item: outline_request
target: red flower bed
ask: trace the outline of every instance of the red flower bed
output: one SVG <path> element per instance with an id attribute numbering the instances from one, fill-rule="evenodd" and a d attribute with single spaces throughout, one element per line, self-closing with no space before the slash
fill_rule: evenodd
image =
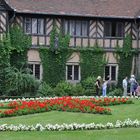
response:
<path id="1" fill-rule="evenodd" d="M 133 103 L 132 100 L 127 99 L 129 98 L 110 98 L 106 97 L 106 98 L 99 99 L 93 98 L 89 99 L 95 104 L 101 106 L 108 106 L 112 105 L 125 104 L 129 104 Z"/>
<path id="2" fill-rule="evenodd" d="M 10 102 L 8 105 L 9 108 L 13 108 L 12 109 L 1 112 L 0 116 L 3 117 L 13 116 L 20 115 L 30 114 L 35 113 L 44 112 L 52 110 L 65 111 L 77 112 L 90 113 L 108 114 L 111 114 L 111 110 L 108 108 L 101 107 L 96 104 L 93 103 L 93 99 L 88 100 L 88 99 L 81 100 L 79 99 L 74 99 L 70 97 L 64 97 L 60 98 L 41 101 L 22 101 L 18 102 L 14 101 L 15 102 Z"/>
<path id="3" fill-rule="evenodd" d="M 49 111 L 51 110 L 64 111 L 75 112 L 92 113 L 107 114 L 111 114 L 111 110 L 108 108 L 101 107 L 104 106 L 122 104 L 129 104 L 133 102 L 127 98 L 102 98 L 98 99 L 94 98 L 88 99 L 82 99 L 67 97 L 62 97 L 60 98 L 52 99 L 40 101 L 39 100 L 31 101 L 15 101 L 11 102 L 6 106 L 5 106 L 2 104 L 1 103 L 1 107 L 7 107 L 11 109 L 4 111 L 0 111 L 0 117 L 6 117 L 10 116 L 23 115 L 36 113 Z"/>
<path id="4" fill-rule="evenodd" d="M 108 108 L 105 108 L 98 106 L 94 104 L 93 103 L 92 101 L 87 99 L 83 100 L 77 99 L 73 99 L 70 97 L 63 97 L 61 98 L 49 100 L 46 101 L 48 104 L 51 110 L 56 110 L 67 111 L 78 112 L 91 113 L 95 113 L 110 114 L 111 112 L 112 111 Z"/>

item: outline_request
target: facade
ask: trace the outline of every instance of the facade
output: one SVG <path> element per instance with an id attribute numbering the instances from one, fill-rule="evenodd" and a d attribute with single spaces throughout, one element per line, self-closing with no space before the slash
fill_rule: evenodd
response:
<path id="1" fill-rule="evenodd" d="M 50 35 L 52 29 L 55 22 L 58 31 L 62 30 L 64 34 L 69 34 L 71 38 L 70 41 L 70 47 L 93 47 L 96 42 L 106 51 L 106 59 L 108 60 L 108 64 L 105 68 L 105 77 L 110 75 L 112 81 L 117 81 L 118 66 L 117 61 L 113 53 L 117 44 L 121 46 L 123 45 L 124 38 L 129 33 L 132 37 L 132 47 L 139 50 L 140 46 L 140 4 L 139 0 L 100 0 L 42 0 L 0 0 L 0 35 L 1 37 L 4 31 L 5 33 L 12 24 L 17 24 L 24 30 L 25 34 L 29 34 L 32 39 L 32 48 L 28 52 L 28 58 L 29 66 L 32 70 L 32 72 L 37 78 L 41 79 L 43 71 L 39 54 L 38 47 L 42 45 L 48 47 L 49 47 Z M 80 60 L 78 53 L 73 53 L 67 63 L 66 70 L 66 80 L 73 82 L 79 82 L 81 78 L 79 62 Z M 133 64 L 132 73 L 140 74 L 140 57 L 138 54 L 138 57 L 134 58 Z"/>

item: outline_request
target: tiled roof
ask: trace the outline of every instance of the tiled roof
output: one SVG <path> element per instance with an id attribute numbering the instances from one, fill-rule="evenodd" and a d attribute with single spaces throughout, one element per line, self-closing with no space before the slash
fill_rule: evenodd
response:
<path id="1" fill-rule="evenodd" d="M 35 13 L 40 14 L 59 15 L 79 16 L 96 17 L 106 17 L 125 18 L 133 18 L 136 16 L 140 16 L 140 15 L 136 15 L 139 13 L 140 7 L 140 0 L 5 0 L 8 5 L 14 9 L 19 13 Z"/>

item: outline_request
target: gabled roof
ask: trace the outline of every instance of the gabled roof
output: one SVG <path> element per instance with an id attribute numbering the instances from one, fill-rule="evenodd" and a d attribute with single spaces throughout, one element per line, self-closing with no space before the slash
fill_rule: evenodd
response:
<path id="1" fill-rule="evenodd" d="M 5 0 L 8 5 L 17 12 L 20 13 L 34 13 L 39 14 L 58 15 L 77 16 L 96 17 L 104 17 L 123 18 L 132 18 L 136 17 L 137 14 L 140 9 L 140 0 Z"/>

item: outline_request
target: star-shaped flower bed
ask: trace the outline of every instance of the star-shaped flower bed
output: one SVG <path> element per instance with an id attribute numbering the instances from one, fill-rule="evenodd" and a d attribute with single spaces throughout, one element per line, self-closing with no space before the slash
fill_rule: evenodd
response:
<path id="1" fill-rule="evenodd" d="M 95 99 L 97 98 L 84 99 L 68 97 L 59 97 L 61 98 L 57 98 L 45 100 L 40 100 L 22 101 L 23 100 L 17 101 L 13 101 L 7 104 L 8 105 L 1 104 L 1 108 L 5 108 L 7 107 L 9 109 L 2 111 L 0 111 L 0 117 L 9 117 L 14 116 L 25 115 L 29 114 L 45 112 L 53 110 L 62 111 L 77 112 L 88 113 L 92 113 L 105 114 L 109 115 L 111 114 L 111 110 L 110 108 L 102 107 L 105 106 L 123 104 L 128 104 L 132 103 L 132 100 L 130 100 L 127 98 L 103 98 Z"/>

